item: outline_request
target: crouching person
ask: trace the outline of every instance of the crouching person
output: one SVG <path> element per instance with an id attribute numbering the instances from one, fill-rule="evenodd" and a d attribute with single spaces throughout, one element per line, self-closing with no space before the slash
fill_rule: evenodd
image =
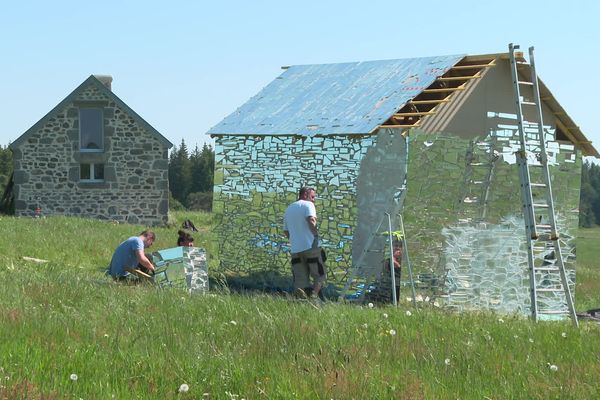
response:
<path id="1" fill-rule="evenodd" d="M 155 233 L 149 230 L 145 230 L 138 236 L 133 236 L 127 239 L 118 246 L 114 252 L 111 261 L 109 269 L 109 273 L 114 279 L 119 281 L 127 279 L 128 275 L 133 274 L 142 278 L 151 279 L 149 273 L 153 273 L 155 269 L 153 265 L 144 253 L 144 249 L 151 247 L 155 239 Z M 142 267 L 146 272 L 141 272 Z"/>

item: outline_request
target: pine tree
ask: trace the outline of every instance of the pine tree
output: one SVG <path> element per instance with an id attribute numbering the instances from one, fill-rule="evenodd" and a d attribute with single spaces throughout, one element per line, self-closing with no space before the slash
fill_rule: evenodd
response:
<path id="1" fill-rule="evenodd" d="M 600 225 L 600 166 L 593 163 L 589 163 L 589 185 L 594 191 L 587 195 L 590 199 L 591 208 L 594 217 L 593 221 L 594 225 Z"/>
<path id="2" fill-rule="evenodd" d="M 12 151 L 7 147 L 9 146 L 4 147 L 0 145 L 0 197 L 2 193 L 3 193 L 7 183 L 8 182 L 13 171 L 13 162 Z"/>
<path id="3" fill-rule="evenodd" d="M 587 162 L 585 162 L 582 169 L 580 198 L 579 213 L 579 226 L 584 227 L 590 227 L 596 225 L 596 217 L 593 210 L 593 205 L 595 201 L 597 201 L 598 196 L 596 191 L 590 181 L 591 170 L 592 166 Z"/>
<path id="4" fill-rule="evenodd" d="M 187 147 L 184 140 L 182 139 L 179 149 L 175 145 L 172 151 L 169 162 L 169 187 L 173 197 L 185 206 L 185 201 L 188 194 L 190 192 L 192 179 L 191 172 L 191 164 L 188 153 Z"/>
<path id="5" fill-rule="evenodd" d="M 191 180 L 192 178 L 191 187 L 190 193 L 202 192 L 203 187 L 202 185 L 204 172 L 202 166 L 201 153 L 197 145 L 190 156 L 191 168 Z"/>
<path id="6" fill-rule="evenodd" d="M 600 225 L 600 166 L 594 163 L 586 161 L 583 165 L 582 169 L 580 199 L 580 216 L 579 225 L 582 227 L 590 227 Z"/>
<path id="7" fill-rule="evenodd" d="M 201 167 L 203 174 L 202 182 L 200 191 L 205 192 L 213 192 L 214 174 L 214 163 L 215 155 L 213 150 L 211 146 L 205 143 L 203 146 L 200 158 L 201 158 Z"/>

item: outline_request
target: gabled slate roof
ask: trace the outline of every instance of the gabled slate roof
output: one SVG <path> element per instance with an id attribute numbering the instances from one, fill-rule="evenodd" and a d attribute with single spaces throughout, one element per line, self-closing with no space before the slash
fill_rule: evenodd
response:
<path id="1" fill-rule="evenodd" d="M 333 64 L 291 66 L 265 88 L 208 132 L 211 135 L 233 134 L 246 135 L 300 135 L 305 136 L 347 134 L 368 134 L 388 119 L 408 101 L 413 98 L 462 59 L 464 55 L 445 56 Z"/>
<path id="2" fill-rule="evenodd" d="M 81 91 L 91 85 L 95 86 L 98 90 L 107 96 L 111 100 L 115 102 L 119 108 L 120 108 L 130 116 L 149 133 L 157 137 L 159 141 L 169 148 L 174 145 L 149 124 L 93 75 L 92 75 L 74 90 L 63 100 L 51 110 L 41 119 L 18 138 L 8 146 L 14 150 L 19 147 L 30 135 L 36 132 L 46 124 L 48 120 L 56 115 L 60 111 L 75 100 Z"/>

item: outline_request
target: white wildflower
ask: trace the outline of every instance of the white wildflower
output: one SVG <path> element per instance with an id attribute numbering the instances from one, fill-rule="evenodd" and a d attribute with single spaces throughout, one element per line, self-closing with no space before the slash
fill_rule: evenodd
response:
<path id="1" fill-rule="evenodd" d="M 567 333 L 566 332 L 562 332 L 561 336 L 564 338 L 568 337 L 567 336 Z"/>
<path id="2" fill-rule="evenodd" d="M 184 384 L 181 384 L 178 391 L 181 393 L 184 393 L 189 391 L 189 386 L 187 384 L 183 383 Z"/>
<path id="3" fill-rule="evenodd" d="M 371 308 L 375 307 L 374 306 L 374 304 L 370 302 L 369 304 L 368 302 L 368 307 Z"/>
<path id="4" fill-rule="evenodd" d="M 70 375 L 70 379 L 73 381 L 77 381 L 78 379 L 78 375 L 74 373 Z"/>
<path id="5" fill-rule="evenodd" d="M 388 318 L 388 314 L 387 313 L 383 313 L 383 317 L 387 319 Z"/>
<path id="6" fill-rule="evenodd" d="M 558 367 L 556 365 L 552 364 L 550 364 L 548 363 L 549 368 L 550 370 L 556 372 L 554 371 L 558 371 Z"/>
<path id="7" fill-rule="evenodd" d="M 500 319 L 499 317 L 498 322 L 503 323 L 504 323 L 504 321 L 501 317 Z"/>
<path id="8" fill-rule="evenodd" d="M 448 358 L 447 357 L 444 361 L 445 365 L 450 365 L 450 359 Z"/>
<path id="9" fill-rule="evenodd" d="M 396 330 L 392 329 L 390 329 L 389 333 L 391 336 L 395 336 L 397 334 Z"/>
<path id="10" fill-rule="evenodd" d="M 365 323 L 362 325 L 364 329 L 367 329 L 368 328 L 368 324 L 366 323 Z"/>
<path id="11" fill-rule="evenodd" d="M 411 316 L 412 314 L 410 310 L 408 310 L 405 312 L 406 316 Z"/>
<path id="12" fill-rule="evenodd" d="M 110 336 L 108 334 L 104 334 L 104 338 L 108 338 Z"/>

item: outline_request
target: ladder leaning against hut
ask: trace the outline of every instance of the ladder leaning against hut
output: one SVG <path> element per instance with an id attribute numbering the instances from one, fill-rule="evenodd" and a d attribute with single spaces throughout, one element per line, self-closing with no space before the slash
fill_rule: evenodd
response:
<path id="1" fill-rule="evenodd" d="M 529 278 L 531 301 L 531 314 L 534 321 L 560 318 L 570 316 L 574 325 L 578 327 L 578 322 L 563 259 L 556 220 L 549 168 L 545 134 L 540 97 L 538 79 L 536 74 L 533 47 L 529 48 L 530 65 L 523 61 L 522 53 L 518 52 L 519 46 L 511 43 L 509 47 L 511 68 L 516 107 L 520 148 L 516 155 L 519 172 L 522 202 L 525 224 L 528 255 Z M 533 107 L 536 121 L 527 121 L 528 127 L 525 126 L 523 107 Z M 531 168 L 540 169 L 540 182 L 532 182 Z M 524 99 L 524 92 L 531 93 L 530 97 Z"/>

